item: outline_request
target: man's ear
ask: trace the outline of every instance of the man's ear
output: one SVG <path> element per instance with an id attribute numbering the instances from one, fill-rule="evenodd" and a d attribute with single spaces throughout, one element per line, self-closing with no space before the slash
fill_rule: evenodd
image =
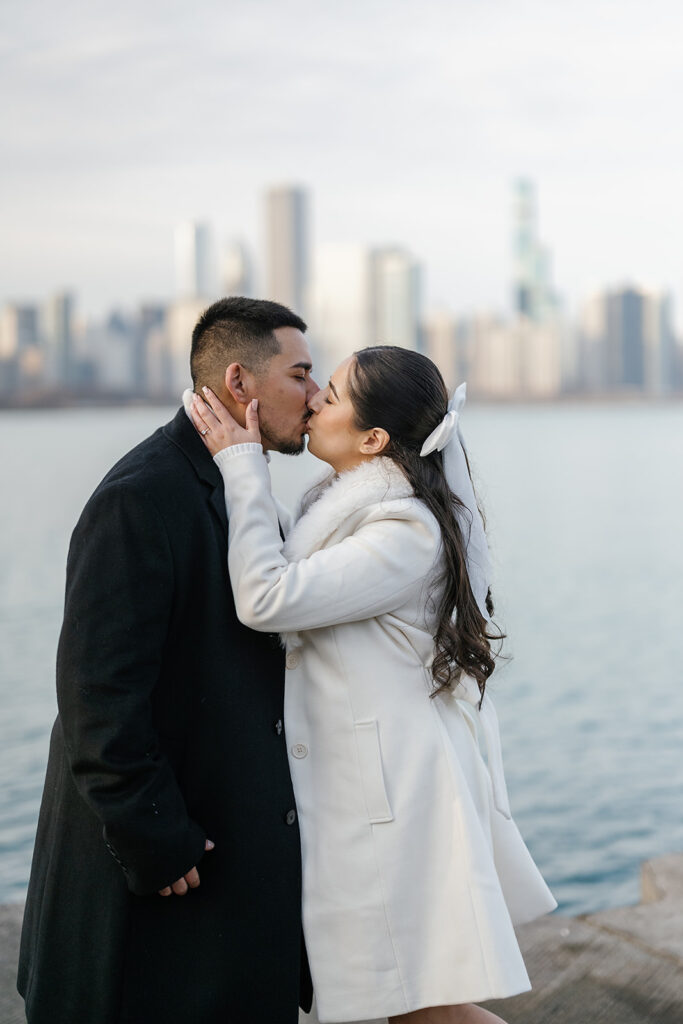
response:
<path id="1" fill-rule="evenodd" d="M 366 434 L 360 446 L 360 451 L 364 454 L 372 456 L 379 455 L 386 447 L 389 444 L 390 438 L 389 434 L 382 428 L 374 428 Z"/>
<path id="2" fill-rule="evenodd" d="M 235 362 L 229 365 L 226 369 L 224 377 L 224 381 L 226 389 L 231 397 L 240 405 L 246 405 L 253 397 L 253 378 L 250 372 L 244 368 L 241 364 Z"/>

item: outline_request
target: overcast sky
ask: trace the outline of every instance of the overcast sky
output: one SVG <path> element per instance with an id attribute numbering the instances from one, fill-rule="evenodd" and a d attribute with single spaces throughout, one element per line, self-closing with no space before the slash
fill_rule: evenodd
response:
<path id="1" fill-rule="evenodd" d="M 679 2 L 612 0 L 419 0 L 349 0 L 336 4 L 299 0 L 131 2 L 3 0 L 0 16 L 0 225 L 0 300 L 38 298 L 60 287 L 75 288 L 82 309 L 98 312 L 112 304 L 171 296 L 173 288 L 172 226 L 182 218 L 209 220 L 220 238 L 243 237 L 262 263 L 262 193 L 269 183 L 296 182 L 312 188 L 314 241 L 398 242 L 412 249 L 426 267 L 427 301 L 457 310 L 505 306 L 509 296 L 511 182 L 521 174 L 534 179 L 539 189 L 541 235 L 553 253 L 556 283 L 571 303 L 600 286 L 629 280 L 680 294 L 683 288 L 683 6 Z"/>

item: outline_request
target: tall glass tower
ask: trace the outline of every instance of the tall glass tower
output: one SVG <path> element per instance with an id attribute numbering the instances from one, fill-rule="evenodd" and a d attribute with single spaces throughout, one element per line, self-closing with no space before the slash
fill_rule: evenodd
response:
<path id="1" fill-rule="evenodd" d="M 538 258 L 536 200 L 535 189 L 532 182 L 523 179 L 517 181 L 514 186 L 513 211 L 514 228 L 513 241 L 514 278 L 513 285 L 513 307 L 516 312 L 535 320 L 534 312 Z"/>
<path id="2" fill-rule="evenodd" d="M 526 317 L 533 322 L 544 322 L 556 311 L 556 299 L 551 282 L 551 259 L 549 250 L 539 242 L 536 191 L 534 183 L 527 179 L 520 179 L 514 183 L 513 204 L 513 308 L 515 313 Z"/>
<path id="3" fill-rule="evenodd" d="M 301 315 L 305 308 L 307 297 L 309 254 L 308 249 L 308 194 L 302 187 L 283 186 L 270 189 L 266 195 L 267 298 L 282 303 Z"/>
<path id="4" fill-rule="evenodd" d="M 178 224 L 175 231 L 176 292 L 179 299 L 209 298 L 214 292 L 214 274 L 211 231 L 207 224 L 188 221 Z"/>

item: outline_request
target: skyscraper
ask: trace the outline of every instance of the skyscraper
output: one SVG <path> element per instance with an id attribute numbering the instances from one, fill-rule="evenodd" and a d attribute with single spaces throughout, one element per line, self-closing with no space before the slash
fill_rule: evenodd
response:
<path id="1" fill-rule="evenodd" d="M 231 240 L 224 249 L 221 265 L 221 290 L 225 296 L 251 296 L 253 292 L 252 270 L 251 263 L 247 249 L 244 243 L 238 240 Z"/>
<path id="2" fill-rule="evenodd" d="M 11 358 L 19 355 L 28 348 L 37 346 L 39 340 L 38 317 L 37 306 L 25 304 L 7 303 L 0 313 L 0 358 Z"/>
<path id="3" fill-rule="evenodd" d="M 329 372 L 353 350 L 376 344 L 394 345 L 415 350 L 420 347 L 420 267 L 406 250 L 396 247 L 369 248 L 351 244 L 326 244 L 317 248 L 311 292 L 311 319 L 315 335 L 321 346 L 322 368 Z"/>
<path id="4" fill-rule="evenodd" d="M 375 343 L 392 345 L 417 350 L 420 346 L 419 329 L 420 319 L 420 270 L 414 259 L 406 250 L 396 247 L 374 249 L 372 256 L 372 287 L 373 313 L 372 332 Z"/>
<path id="5" fill-rule="evenodd" d="M 41 350 L 38 326 L 38 310 L 35 305 L 8 303 L 0 311 L 0 392 L 11 392 L 26 384 L 35 383 L 43 376 L 44 368 L 43 354 Z"/>
<path id="6" fill-rule="evenodd" d="M 77 356 L 75 350 L 74 312 L 75 306 L 74 296 L 68 292 L 62 292 L 53 296 L 44 304 L 42 320 L 42 331 L 45 347 L 47 376 L 49 381 L 59 386 L 70 387 L 78 383 Z"/>
<path id="7" fill-rule="evenodd" d="M 595 295 L 584 307 L 581 320 L 582 363 L 584 371 L 584 386 L 612 391 L 627 391 L 644 392 L 652 395 L 665 394 L 677 386 L 675 336 L 673 327 L 671 297 L 665 293 L 650 292 L 633 286 L 628 286 Z"/>
<path id="8" fill-rule="evenodd" d="M 444 310 L 434 310 L 425 318 L 424 329 L 424 337 L 426 354 L 436 363 L 449 389 L 454 388 L 461 380 L 459 372 L 459 356 L 456 320 L 451 312 Z"/>
<path id="9" fill-rule="evenodd" d="M 609 387 L 643 390 L 645 384 L 644 295 L 632 287 L 607 295 L 606 344 L 607 379 Z"/>
<path id="10" fill-rule="evenodd" d="M 266 298 L 282 303 L 300 314 L 304 313 L 307 302 L 309 256 L 308 247 L 308 194 L 302 187 L 283 186 L 270 189 L 266 195 L 266 255 L 267 261 Z"/>
<path id="11" fill-rule="evenodd" d="M 533 318 L 536 281 L 537 255 L 537 233 L 535 188 L 529 180 L 519 180 L 514 185 L 513 234 L 513 307 L 515 312 Z"/>
<path id="12" fill-rule="evenodd" d="M 176 296 L 180 299 L 207 299 L 212 297 L 214 290 L 214 262 L 212 248 L 211 228 L 206 224 L 188 221 L 178 224 L 175 230 L 175 250 Z"/>
<path id="13" fill-rule="evenodd" d="M 316 372 L 324 378 L 355 349 L 366 347 L 373 342 L 371 253 L 368 249 L 359 245 L 326 243 L 316 249 L 311 294 L 310 313 L 314 337 L 320 348 L 314 355 Z"/>
<path id="14" fill-rule="evenodd" d="M 557 301 L 551 283 L 551 257 L 549 249 L 540 243 L 538 236 L 538 225 L 536 191 L 533 183 L 526 179 L 520 179 L 514 184 L 513 205 L 513 308 L 515 313 L 535 322 L 548 321 L 556 311 Z"/>

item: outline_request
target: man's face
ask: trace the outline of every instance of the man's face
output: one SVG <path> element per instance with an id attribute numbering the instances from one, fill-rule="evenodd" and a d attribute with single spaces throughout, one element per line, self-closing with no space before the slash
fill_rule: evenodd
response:
<path id="1" fill-rule="evenodd" d="M 274 450 L 287 454 L 299 454 L 304 450 L 307 422 L 310 415 L 307 402 L 320 389 L 311 376 L 311 356 L 304 336 L 297 328 L 282 327 L 274 330 L 274 334 L 280 346 L 280 352 L 271 359 L 264 371 L 255 382 L 255 395 L 259 400 L 259 421 L 264 450 Z"/>

